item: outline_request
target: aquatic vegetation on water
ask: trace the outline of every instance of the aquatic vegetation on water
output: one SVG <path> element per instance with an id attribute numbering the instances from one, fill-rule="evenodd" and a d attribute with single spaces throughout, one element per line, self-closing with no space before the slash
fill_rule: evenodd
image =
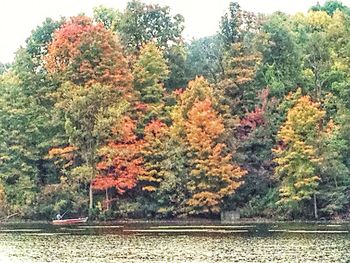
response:
<path id="1" fill-rule="evenodd" d="M 118 226 L 80 226 L 72 228 L 63 227 L 42 226 L 41 231 L 31 231 L 41 229 L 37 226 L 31 228 L 20 226 L 2 227 L 0 237 L 0 262 L 20 262 L 37 263 L 47 262 L 88 263 L 97 262 L 101 263 L 114 262 L 122 263 L 133 262 L 176 262 L 209 262 L 296 262 L 346 262 L 350 257 L 350 236 L 347 225 L 340 225 L 336 229 L 322 225 L 304 225 L 300 224 L 288 225 L 284 224 L 272 225 L 263 224 L 227 226 L 223 225 L 216 226 L 210 225 L 187 226 L 176 225 L 168 226 L 131 224 Z"/>

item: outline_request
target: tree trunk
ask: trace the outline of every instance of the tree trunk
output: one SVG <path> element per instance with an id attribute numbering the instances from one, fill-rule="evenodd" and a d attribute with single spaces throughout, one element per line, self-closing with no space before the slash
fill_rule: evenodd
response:
<path id="1" fill-rule="evenodd" d="M 106 188 L 105 195 L 106 193 L 106 198 L 105 196 L 106 202 L 106 210 L 108 211 L 110 208 L 110 204 L 109 197 L 108 188 Z"/>
<path id="2" fill-rule="evenodd" d="M 89 194 L 89 209 L 93 209 L 93 197 L 92 184 L 92 180 L 90 181 Z"/>
<path id="3" fill-rule="evenodd" d="M 318 219 L 317 204 L 316 193 L 314 193 L 314 211 L 315 219 L 317 220 Z"/>

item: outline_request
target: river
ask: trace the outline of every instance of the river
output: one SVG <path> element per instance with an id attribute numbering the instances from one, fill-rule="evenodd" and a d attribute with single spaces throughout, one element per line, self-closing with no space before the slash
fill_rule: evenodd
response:
<path id="1" fill-rule="evenodd" d="M 314 224 L 286 223 L 264 224 L 245 223 L 237 224 L 213 224 L 193 222 L 185 223 L 170 222 L 165 223 L 120 223 L 112 225 L 84 225 L 71 227 L 55 226 L 48 224 L 0 224 L 0 263 L 8 263 L 33 263 L 54 262 L 65 263 L 116 262 L 120 263 L 133 262 L 147 263 L 152 262 L 175 262 L 198 263 L 213 262 L 217 263 L 240 262 L 338 262 L 350 262 L 350 224 Z"/>

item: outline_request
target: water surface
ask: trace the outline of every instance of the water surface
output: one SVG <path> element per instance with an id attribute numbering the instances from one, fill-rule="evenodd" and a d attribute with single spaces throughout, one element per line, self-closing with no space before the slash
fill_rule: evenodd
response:
<path id="1" fill-rule="evenodd" d="M 145 262 L 194 262 L 198 263 L 209 262 L 330 262 L 350 262 L 350 237 L 348 224 L 275 224 L 209 224 L 187 223 L 176 223 L 138 224 L 122 223 L 115 225 L 91 225 L 68 227 L 45 224 L 14 224 L 0 225 L 0 262 L 26 262 L 30 263 L 49 262 L 86 263 L 95 262 Z"/>

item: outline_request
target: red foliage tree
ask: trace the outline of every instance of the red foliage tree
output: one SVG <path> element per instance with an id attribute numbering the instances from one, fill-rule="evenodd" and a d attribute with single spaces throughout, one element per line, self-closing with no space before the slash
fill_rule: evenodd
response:
<path id="1" fill-rule="evenodd" d="M 240 139 L 244 139 L 254 130 L 258 127 L 266 124 L 266 121 L 265 116 L 267 108 L 269 91 L 268 89 L 263 89 L 260 96 L 261 98 L 261 105 L 255 107 L 254 111 L 250 112 L 248 112 L 240 122 L 236 130 L 237 137 Z"/>
<path id="2" fill-rule="evenodd" d="M 76 84 L 80 85 L 96 83 L 107 84 L 122 90 L 124 90 L 130 87 L 131 77 L 126 60 L 122 54 L 122 50 L 114 34 L 106 29 L 102 24 L 94 24 L 90 18 L 82 16 L 72 18 L 64 24 L 55 32 L 53 40 L 48 49 L 48 53 L 45 59 L 47 70 L 51 73 L 56 73 L 60 76 L 62 80 L 69 80 Z"/>
<path id="3" fill-rule="evenodd" d="M 115 141 L 111 141 L 101 149 L 102 162 L 98 163 L 97 168 L 100 174 L 93 180 L 93 190 L 105 190 L 106 194 L 107 210 L 109 207 L 109 198 L 108 189 L 115 188 L 118 194 L 122 194 L 126 191 L 135 187 L 137 183 L 138 176 L 143 173 L 142 163 L 143 163 L 142 157 L 140 156 L 140 152 L 143 142 L 137 138 L 134 132 L 135 128 L 135 122 L 128 117 L 125 117 L 122 129 L 119 133 L 121 138 Z"/>

